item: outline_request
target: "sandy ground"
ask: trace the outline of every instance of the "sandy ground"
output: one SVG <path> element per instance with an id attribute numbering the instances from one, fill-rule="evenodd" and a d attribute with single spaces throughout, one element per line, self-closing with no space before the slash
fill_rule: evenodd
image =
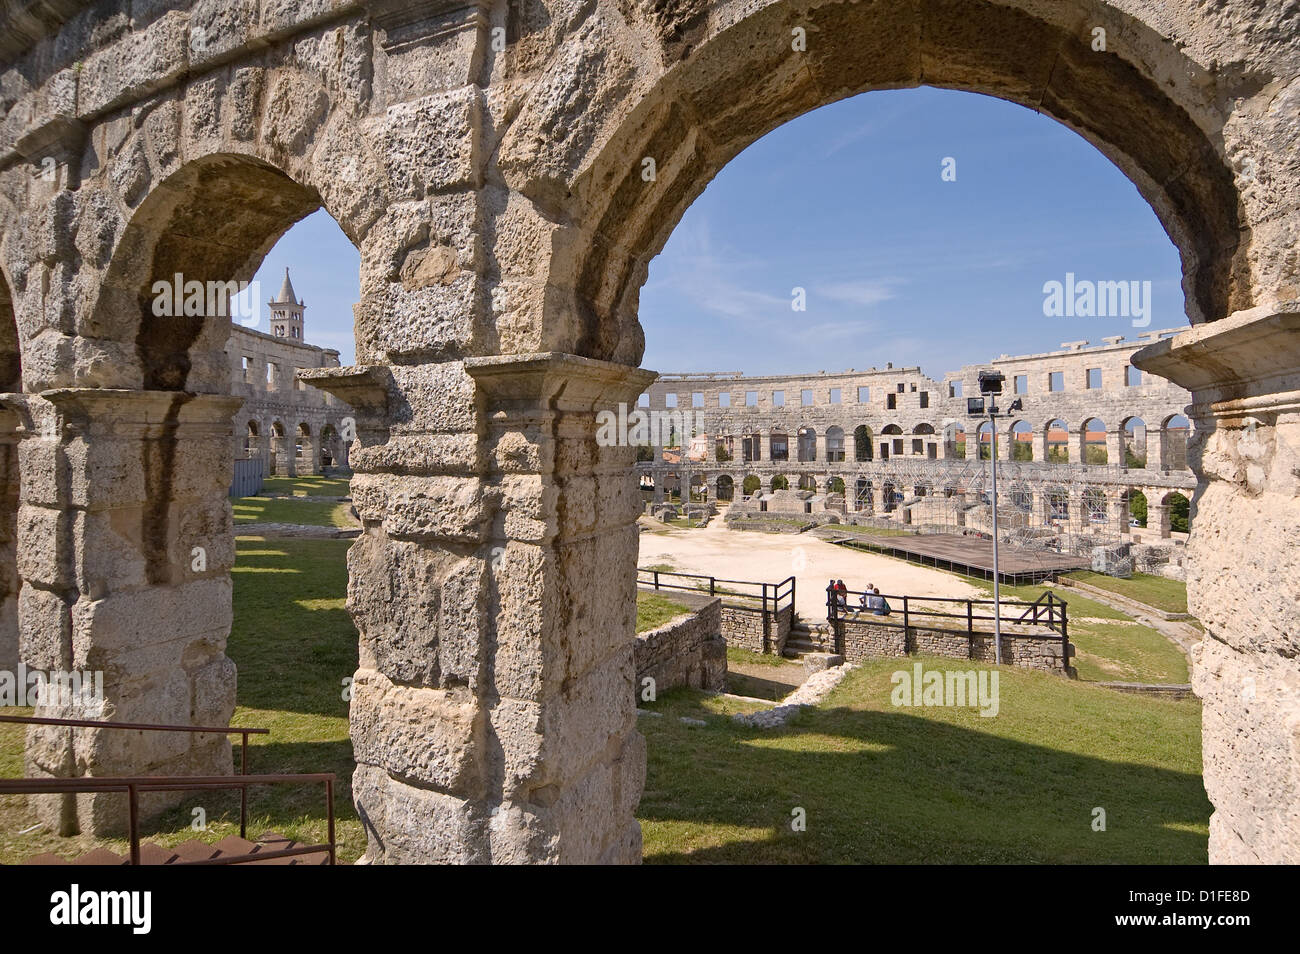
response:
<path id="1" fill-rule="evenodd" d="M 705 528 L 641 533 L 638 567 L 667 563 L 680 572 L 695 573 L 729 579 L 776 583 L 793 574 L 796 578 L 796 612 L 809 622 L 825 619 L 826 604 L 825 589 L 830 578 L 843 579 L 849 590 L 860 590 L 869 582 L 884 594 L 955 597 L 982 597 L 986 595 L 953 575 L 892 558 L 840 547 L 805 534 L 771 534 L 753 531 L 728 531 L 720 514 Z"/>

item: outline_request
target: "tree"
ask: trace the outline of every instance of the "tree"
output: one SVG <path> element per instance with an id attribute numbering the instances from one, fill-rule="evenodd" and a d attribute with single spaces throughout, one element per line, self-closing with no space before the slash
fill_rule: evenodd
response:
<path id="1" fill-rule="evenodd" d="M 1186 497 L 1180 494 L 1174 494 L 1169 503 L 1170 527 L 1172 531 L 1184 533 L 1189 532 L 1190 502 Z"/>
<path id="2" fill-rule="evenodd" d="M 742 491 L 745 496 L 751 496 L 760 490 L 761 486 L 761 481 L 758 476 L 751 474 L 744 478 L 742 484 Z"/>

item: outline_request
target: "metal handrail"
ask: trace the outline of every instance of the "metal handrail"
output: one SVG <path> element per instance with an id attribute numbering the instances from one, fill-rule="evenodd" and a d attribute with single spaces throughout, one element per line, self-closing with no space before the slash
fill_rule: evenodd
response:
<path id="1" fill-rule="evenodd" d="M 330 865 L 337 864 L 334 807 L 335 773 L 224 776 L 150 776 L 0 779 L 0 795 L 124 792 L 128 795 L 128 830 L 130 865 L 140 866 L 139 819 L 139 793 L 240 788 L 245 797 L 249 785 L 267 784 L 323 782 L 326 790 L 328 829 L 328 843 L 295 848 L 222 856 L 216 859 L 176 862 L 184 865 L 233 864 L 327 851 Z M 5 721 L 19 721 L 10 716 Z"/>
<path id="2" fill-rule="evenodd" d="M 162 724 L 133 723 L 26 716 L 0 716 L 0 722 L 33 725 L 45 725 L 90 728 L 148 731 L 162 731 L 241 736 L 241 761 L 240 776 L 248 776 L 248 736 L 254 734 L 263 735 L 271 733 L 268 728 L 239 727 L 226 726 L 221 727 L 187 726 Z M 247 810 L 247 788 L 241 790 L 241 805 L 240 838 L 246 838 Z"/>

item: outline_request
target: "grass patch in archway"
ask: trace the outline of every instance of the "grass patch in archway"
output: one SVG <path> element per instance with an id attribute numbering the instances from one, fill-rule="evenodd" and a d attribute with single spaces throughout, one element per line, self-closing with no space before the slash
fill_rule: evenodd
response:
<path id="1" fill-rule="evenodd" d="M 984 719 L 976 709 L 892 706 L 890 675 L 919 661 L 927 668 L 982 668 L 966 661 L 929 658 L 872 660 L 848 676 L 823 705 L 805 710 L 783 729 L 761 730 L 740 726 L 724 715 L 736 708 L 728 699 L 687 690 L 672 690 L 646 706 L 665 718 L 640 717 L 638 727 L 648 740 L 649 766 L 645 792 L 637 814 L 642 823 L 647 863 L 1205 863 L 1210 806 L 1201 781 L 1200 704 L 1194 699 L 1174 701 L 1126 695 L 1044 674 L 1000 668 L 1000 714 Z M 1094 808 L 1106 811 L 1106 831 L 1093 831 Z M 804 809 L 806 831 L 792 831 L 793 810 Z M 680 722 L 680 716 L 706 720 L 702 728 Z"/>
<path id="2" fill-rule="evenodd" d="M 276 523 L 345 528 L 354 528 L 359 524 L 350 516 L 348 504 L 325 501 L 311 501 L 286 498 L 251 496 L 232 500 L 233 521 L 237 527 L 244 524 L 265 523 Z"/>

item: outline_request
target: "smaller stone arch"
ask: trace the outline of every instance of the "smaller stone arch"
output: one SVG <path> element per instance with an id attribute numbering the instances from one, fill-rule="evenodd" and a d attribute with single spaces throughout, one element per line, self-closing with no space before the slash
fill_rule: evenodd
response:
<path id="1" fill-rule="evenodd" d="M 242 454 L 243 459 L 252 459 L 260 456 L 260 444 L 261 432 L 257 421 L 250 419 L 246 425 L 243 439 Z"/>
<path id="2" fill-rule="evenodd" d="M 1008 444 L 1006 455 L 1009 460 L 1021 462 L 1028 462 L 1033 460 L 1033 429 L 1031 424 L 1023 420 L 1018 420 L 1013 422 L 1007 432 Z"/>
<path id="3" fill-rule="evenodd" d="M 1107 430 L 1105 422 L 1099 417 L 1089 417 L 1084 419 L 1079 429 L 1080 460 L 1084 463 L 1090 465 L 1105 465 L 1109 463 L 1109 456 L 1107 446 Z"/>
<path id="4" fill-rule="evenodd" d="M 779 474 L 772 477 L 769 486 L 772 491 L 783 490 L 789 489 L 790 485 L 788 478 Z"/>
<path id="5" fill-rule="evenodd" d="M 789 461 L 789 438 L 787 433 L 783 428 L 775 427 L 769 433 L 769 445 L 770 449 L 769 460 L 774 461 Z"/>
<path id="6" fill-rule="evenodd" d="M 825 432 L 825 454 L 827 463 L 842 463 L 845 459 L 845 432 L 840 426 L 829 426 Z"/>
<path id="7" fill-rule="evenodd" d="M 1121 459 L 1118 463 L 1122 466 L 1131 469 L 1143 469 L 1147 467 L 1148 451 L 1148 437 L 1146 421 L 1139 416 L 1128 416 L 1121 421 L 1120 430 L 1120 447 Z"/>
<path id="8" fill-rule="evenodd" d="M 288 440 L 283 422 L 277 419 L 270 424 L 270 470 L 272 474 L 280 476 L 293 475 L 293 456 L 289 452 Z"/>
<path id="9" fill-rule="evenodd" d="M 854 431 L 854 457 L 857 462 L 868 462 L 874 459 L 874 449 L 872 443 L 873 436 L 870 427 L 864 424 L 856 427 Z"/>
<path id="10" fill-rule="evenodd" d="M 722 474 L 717 479 L 716 485 L 717 489 L 717 499 L 720 501 L 730 501 L 734 499 L 735 493 L 735 484 L 733 479 L 730 475 Z"/>
<path id="11" fill-rule="evenodd" d="M 317 452 L 317 443 L 313 436 L 312 430 L 308 422 L 300 422 L 296 429 L 294 454 L 297 473 L 319 474 L 319 456 Z"/>
<path id="12" fill-rule="evenodd" d="M 1048 463 L 1068 463 L 1070 459 L 1069 444 L 1069 427 L 1063 418 L 1053 418 L 1046 423 L 1043 429 L 1044 453 L 1044 461 Z"/>
<path id="13" fill-rule="evenodd" d="M 1180 413 L 1168 415 L 1161 423 L 1160 436 L 1160 459 L 1162 470 L 1185 470 L 1189 467 L 1187 453 L 1192 430 L 1190 422 L 1186 416 Z"/>

